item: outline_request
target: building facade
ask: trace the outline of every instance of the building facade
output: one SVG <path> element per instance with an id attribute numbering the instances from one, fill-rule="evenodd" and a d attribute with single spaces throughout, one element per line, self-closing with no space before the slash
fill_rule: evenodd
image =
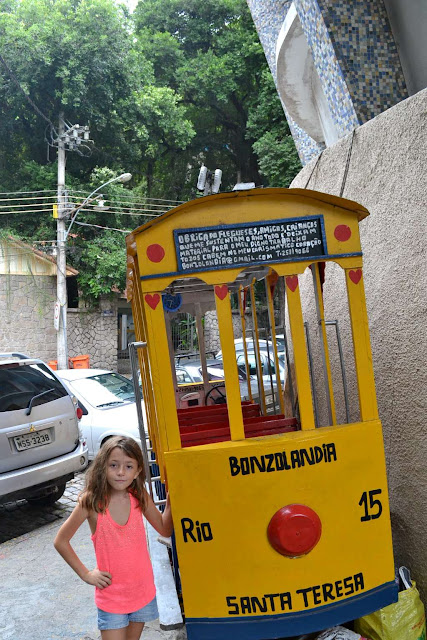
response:
<path id="1" fill-rule="evenodd" d="M 248 0 L 248 4 L 283 105 L 303 166 L 329 146 L 381 113 L 427 86 L 427 41 L 425 37 L 427 25 L 427 4 L 422 0 L 403 1 L 399 0 L 297 0 Z"/>

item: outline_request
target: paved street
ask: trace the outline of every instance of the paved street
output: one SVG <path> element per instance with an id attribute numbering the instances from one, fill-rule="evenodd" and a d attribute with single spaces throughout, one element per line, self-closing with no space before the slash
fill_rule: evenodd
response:
<path id="1" fill-rule="evenodd" d="M 98 640 L 100 636 L 96 624 L 96 611 L 93 599 L 93 588 L 83 583 L 65 563 L 53 547 L 53 540 L 59 527 L 74 505 L 83 485 L 83 473 L 69 483 L 63 498 L 53 507 L 34 507 L 23 501 L 0 506 L 0 602 L 0 640 Z M 73 546 L 84 563 L 94 566 L 94 554 L 88 526 L 85 522 L 73 539 Z M 161 629 L 158 621 L 146 624 L 142 640 L 186 640 L 185 628 L 166 631 Z"/>

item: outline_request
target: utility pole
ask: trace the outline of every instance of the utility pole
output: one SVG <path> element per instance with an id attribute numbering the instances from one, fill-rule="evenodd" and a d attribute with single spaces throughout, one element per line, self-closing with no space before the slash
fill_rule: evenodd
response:
<path id="1" fill-rule="evenodd" d="M 65 171 L 66 157 L 64 137 L 64 114 L 60 112 L 59 116 L 58 139 L 58 153 L 57 200 L 58 205 L 57 220 L 57 300 L 60 306 L 59 321 L 59 327 L 57 333 L 57 365 L 58 369 L 68 369 L 67 330 L 67 296 L 66 273 L 66 257 L 65 224 L 66 206 L 65 183 Z"/>
<path id="2" fill-rule="evenodd" d="M 58 131 L 53 131 L 51 146 L 57 147 L 58 170 L 57 179 L 57 304 L 59 304 L 59 321 L 57 331 L 57 369 L 68 369 L 67 328 L 67 296 L 66 273 L 66 242 L 67 238 L 66 225 L 66 217 L 69 212 L 65 186 L 66 150 L 76 151 L 81 155 L 86 155 L 80 150 L 85 149 L 89 151 L 88 143 L 92 142 L 89 138 L 89 127 L 77 125 L 66 125 L 63 112 L 59 112 L 59 120 Z"/>

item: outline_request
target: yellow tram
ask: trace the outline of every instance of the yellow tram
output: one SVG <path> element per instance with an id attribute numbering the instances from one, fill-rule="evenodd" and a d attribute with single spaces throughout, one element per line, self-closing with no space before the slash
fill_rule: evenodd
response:
<path id="1" fill-rule="evenodd" d="M 358 224 L 369 212 L 358 203 L 314 191 L 295 189 L 256 189 L 208 196 L 182 204 L 128 235 L 128 296 L 131 300 L 137 339 L 149 345 L 138 353 L 150 437 L 163 480 L 167 479 L 172 507 L 187 632 L 190 640 L 284 638 L 320 630 L 358 617 L 397 600 L 382 431 L 377 408 L 363 280 L 362 259 Z M 255 282 L 265 279 L 270 320 L 269 337 L 273 361 L 279 363 L 273 308 L 274 285 L 279 277 L 285 282 L 288 331 L 292 346 L 286 380 L 275 375 L 276 405 L 272 412 L 262 378 L 258 376 L 256 394 L 249 380 L 248 393 L 243 399 L 236 358 L 231 299 L 239 299 L 243 344 L 247 346 L 243 298 L 251 296 L 254 315 L 253 348 L 259 365 L 260 342 L 256 324 Z M 200 351 L 203 361 L 202 316 L 206 309 L 216 309 L 223 363 L 226 404 L 204 403 L 213 386 L 204 374 L 200 402 L 183 404 L 175 370 L 167 300 L 178 298 L 183 309 L 192 309 L 198 321 Z M 358 401 L 358 419 L 338 424 L 322 295 L 322 270 L 330 261 L 339 266 L 345 279 Z M 327 385 L 328 424 L 317 426 L 300 287 L 302 274 L 312 268 Z M 283 401 L 294 377 L 296 403 Z M 247 347 L 244 360 L 249 373 Z M 186 386 L 187 398 L 195 397 Z"/>

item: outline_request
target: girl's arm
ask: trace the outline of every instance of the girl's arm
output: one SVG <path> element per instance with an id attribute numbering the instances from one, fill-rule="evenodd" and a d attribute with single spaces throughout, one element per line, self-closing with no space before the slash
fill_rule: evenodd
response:
<path id="1" fill-rule="evenodd" d="M 89 515 L 87 510 L 83 508 L 80 500 L 69 517 L 59 529 L 54 541 L 54 547 L 69 565 L 83 581 L 87 583 L 102 589 L 111 584 L 111 574 L 97 569 L 89 570 L 81 561 L 70 544 L 71 539 Z"/>
<path id="2" fill-rule="evenodd" d="M 144 515 L 148 521 L 161 536 L 168 537 L 172 534 L 173 528 L 172 516 L 171 511 L 169 497 L 168 493 L 164 512 L 162 513 L 158 510 L 148 492 L 146 491 L 145 500 L 146 498 L 146 507 L 144 511 Z"/>

